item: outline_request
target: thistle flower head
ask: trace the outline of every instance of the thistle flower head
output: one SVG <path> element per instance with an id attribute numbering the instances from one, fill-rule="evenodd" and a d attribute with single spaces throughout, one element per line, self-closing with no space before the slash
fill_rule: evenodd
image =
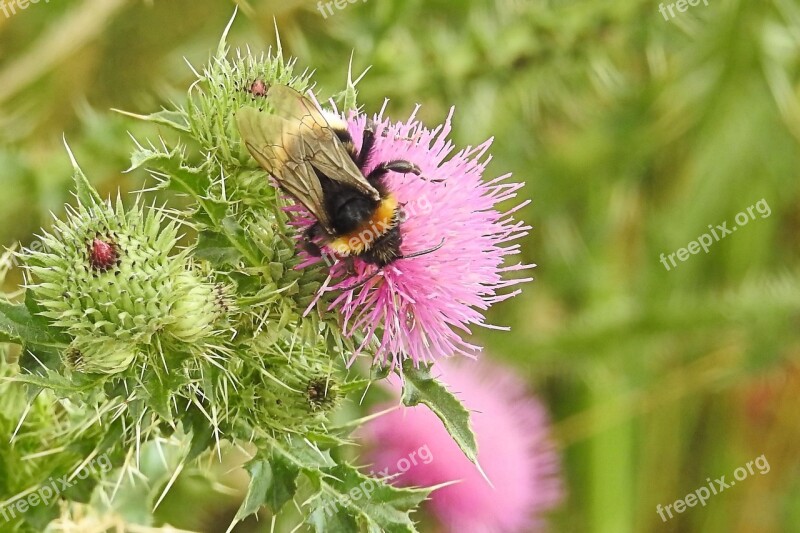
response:
<path id="1" fill-rule="evenodd" d="M 487 182 L 482 176 L 489 159 L 485 155 L 492 141 L 453 154 L 454 146 L 447 138 L 451 128 L 451 115 L 444 124 L 432 130 L 425 129 L 412 115 L 407 122 L 392 123 L 380 114 L 373 118 L 376 141 L 365 174 L 382 162 L 403 159 L 415 164 L 422 170 L 421 175 L 390 172 L 384 180 L 388 190 L 397 199 L 402 210 L 400 229 L 402 237 L 401 254 L 407 256 L 430 250 L 427 254 L 396 260 L 381 270 L 356 258 L 353 272 L 341 261 L 331 267 L 332 282 L 325 290 L 339 293 L 330 307 L 340 309 L 344 317 L 346 335 L 362 334 L 366 340 L 362 348 L 376 336 L 379 340 L 375 361 L 394 365 L 408 356 L 417 364 L 457 353 L 473 356 L 480 348 L 463 339 L 473 325 L 486 325 L 483 313 L 493 304 L 515 295 L 520 291 L 501 293 L 505 289 L 527 280 L 504 278 L 507 273 L 529 267 L 525 265 L 504 265 L 506 257 L 517 253 L 518 246 L 507 244 L 523 236 L 529 228 L 498 208 L 499 203 L 514 198 L 523 184 L 508 182 L 509 174 Z M 363 114 L 349 118 L 349 131 L 359 147 L 367 119 Z M 297 224 L 304 228 L 313 221 L 302 217 Z M 305 264 L 315 263 L 317 258 L 309 258 Z"/>
<path id="2" fill-rule="evenodd" d="M 481 362 L 463 361 L 458 364 L 448 363 L 435 365 L 442 371 L 442 379 L 472 413 L 472 424 L 478 441 L 479 453 L 478 460 L 494 487 L 490 486 L 475 466 L 463 454 L 434 413 L 425 406 L 403 408 L 374 419 L 363 428 L 362 436 L 373 444 L 368 457 L 376 470 L 388 469 L 389 475 L 398 474 L 397 482 L 404 485 L 431 486 L 456 480 L 461 482 L 436 490 L 431 497 L 430 508 L 447 530 L 504 533 L 539 531 L 543 525 L 542 515 L 558 504 L 563 495 L 558 458 L 549 441 L 548 419 L 545 409 L 537 400 L 526 393 L 524 385 L 510 370 Z M 398 471 L 398 465 L 426 446 L 428 461 L 416 461 L 406 472 Z"/>

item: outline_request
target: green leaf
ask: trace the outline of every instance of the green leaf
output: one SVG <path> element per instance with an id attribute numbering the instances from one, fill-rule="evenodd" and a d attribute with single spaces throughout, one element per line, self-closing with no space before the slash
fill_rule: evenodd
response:
<path id="1" fill-rule="evenodd" d="M 237 266 L 242 257 L 242 253 L 233 246 L 227 236 L 214 231 L 204 231 L 199 234 L 197 244 L 195 248 L 195 256 L 200 259 L 205 260 L 217 267 L 222 267 L 226 265 Z"/>
<path id="2" fill-rule="evenodd" d="M 151 368 L 144 376 L 139 385 L 145 392 L 144 398 L 147 406 L 168 422 L 172 422 L 173 408 L 171 398 L 179 393 L 189 381 L 187 377 L 182 373 L 178 372 L 165 372 Z"/>
<path id="3" fill-rule="evenodd" d="M 350 532 L 359 530 L 358 525 L 354 517 L 345 509 L 337 505 L 335 500 L 323 497 L 319 497 L 309 502 L 312 511 L 308 514 L 306 522 L 311 525 L 316 533 L 327 533 L 332 531 L 341 532 Z"/>
<path id="4" fill-rule="evenodd" d="M 0 297 L 0 342 L 9 342 L 21 344 L 28 344 L 42 346 L 59 346 L 69 341 L 63 338 L 54 336 L 55 331 L 43 317 L 32 314 L 30 307 L 35 304 L 31 302 L 24 304 L 14 304 Z"/>
<path id="5" fill-rule="evenodd" d="M 209 175 L 201 169 L 184 165 L 184 155 L 183 148 L 179 146 L 168 152 L 140 147 L 132 154 L 130 171 L 139 168 L 144 168 L 156 171 L 162 181 L 159 188 L 180 192 L 188 194 L 196 201 L 211 220 L 212 224 L 217 225 L 224 216 L 229 204 L 222 202 L 217 202 L 208 198 L 207 193 L 211 183 Z"/>
<path id="6" fill-rule="evenodd" d="M 410 515 L 429 495 L 433 488 L 399 488 L 360 473 L 355 467 L 346 464 L 323 470 L 318 479 L 311 481 L 320 488 L 310 502 L 312 509 L 308 521 L 317 531 L 343 531 L 335 527 L 353 523 L 360 524 L 369 531 L 393 533 L 407 533 L 417 531 Z"/>
<path id="7" fill-rule="evenodd" d="M 138 148 L 131 156 L 131 166 L 128 171 L 139 168 L 147 168 L 157 170 L 167 175 L 167 180 L 161 187 L 185 192 L 197 197 L 205 196 L 210 181 L 207 174 L 196 168 L 188 167 L 183 164 L 184 156 L 182 147 L 178 146 L 167 152 L 154 149 Z"/>
<path id="8" fill-rule="evenodd" d="M 274 453 L 279 455 L 297 468 L 305 470 L 317 470 L 321 468 L 325 468 L 334 467 L 336 464 L 331 457 L 329 451 L 325 450 L 321 450 L 306 439 L 296 436 L 288 436 L 285 441 L 274 440 L 272 446 Z"/>
<path id="9" fill-rule="evenodd" d="M 272 453 L 268 459 L 256 458 L 247 465 L 247 469 L 250 474 L 250 482 L 247 494 L 235 517 L 235 521 L 240 521 L 249 516 L 256 513 L 262 506 L 266 505 L 276 514 L 286 503 L 293 498 L 297 488 L 296 481 L 300 471 L 278 454 Z"/>
<path id="10" fill-rule="evenodd" d="M 85 381 L 83 384 L 77 384 L 70 380 L 53 371 L 48 369 L 46 375 L 30 374 L 18 374 L 8 378 L 9 381 L 31 385 L 40 389 L 49 389 L 55 392 L 59 397 L 67 397 L 73 394 L 85 393 L 94 389 L 98 386 L 98 382 Z"/>
<path id="11" fill-rule="evenodd" d="M 190 403 L 189 406 L 181 417 L 184 431 L 191 433 L 191 444 L 186 458 L 187 462 L 194 460 L 207 450 L 212 445 L 214 433 L 213 425 L 195 405 Z"/>
<path id="12" fill-rule="evenodd" d="M 36 346 L 28 344 L 20 354 L 18 362 L 21 373 L 40 374 L 43 368 L 58 372 L 63 371 L 63 363 L 61 353 L 61 349 L 43 346 Z"/>
<path id="13" fill-rule="evenodd" d="M 272 454 L 268 466 L 271 473 L 271 483 L 266 495 L 266 503 L 274 513 L 278 513 L 283 506 L 294 497 L 297 488 L 296 483 L 299 471 L 276 454 Z"/>
<path id="14" fill-rule="evenodd" d="M 469 412 L 457 398 L 440 383 L 433 378 L 430 372 L 430 366 L 414 367 L 413 362 L 406 360 L 403 365 L 404 384 L 402 401 L 405 406 L 413 406 L 423 404 L 430 408 L 443 423 L 447 430 L 470 461 L 477 465 L 477 443 L 469 422 Z"/>
<path id="15" fill-rule="evenodd" d="M 223 219 L 221 224 L 224 233 L 227 237 L 230 243 L 248 260 L 252 266 L 260 265 L 261 261 L 258 259 L 259 255 L 251 245 L 244 230 L 237 220 L 233 216 L 228 216 Z"/>
<path id="16" fill-rule="evenodd" d="M 319 447 L 326 448 L 333 448 L 341 446 L 351 445 L 352 442 L 339 437 L 331 433 L 312 432 L 308 432 L 306 436 L 309 440 Z"/>

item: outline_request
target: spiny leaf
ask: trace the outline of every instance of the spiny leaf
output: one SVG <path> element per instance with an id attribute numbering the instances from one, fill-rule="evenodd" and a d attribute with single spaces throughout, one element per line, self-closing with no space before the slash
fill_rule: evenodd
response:
<path id="1" fill-rule="evenodd" d="M 345 509 L 337 505 L 334 500 L 318 497 L 310 502 L 311 510 L 306 520 L 308 524 L 312 526 L 315 533 L 325 533 L 333 531 L 358 531 L 358 525 L 354 517 Z"/>
<path id="2" fill-rule="evenodd" d="M 447 430 L 470 461 L 477 464 L 477 442 L 469 422 L 469 412 L 457 398 L 440 383 L 433 378 L 430 372 L 430 366 L 421 366 L 416 369 L 411 361 L 407 360 L 403 366 L 404 383 L 402 403 L 407 406 L 415 406 L 421 403 L 427 406 L 443 423 Z"/>
<path id="3" fill-rule="evenodd" d="M 196 257 L 210 262 L 213 266 L 222 267 L 228 265 L 237 266 L 242 257 L 242 253 L 234 247 L 226 236 L 216 232 L 208 231 L 204 231 L 199 234 L 195 252 Z"/>
<path id="4" fill-rule="evenodd" d="M 332 467 L 336 465 L 327 450 L 321 450 L 304 439 L 297 436 L 290 436 L 284 441 L 273 441 L 272 447 L 275 454 L 283 456 L 289 463 L 300 469 L 307 470 L 316 470 L 322 468 Z"/>
<path id="5" fill-rule="evenodd" d="M 0 297 L 0 342 L 7 342 L 45 346 L 58 346 L 63 339 L 56 337 L 52 327 L 41 317 L 33 315 L 27 305 L 21 304 L 14 304 Z"/>
<path id="6" fill-rule="evenodd" d="M 199 456 L 209 448 L 213 441 L 214 428 L 209 421 L 198 408 L 192 405 L 183 416 L 182 419 L 184 430 L 191 431 L 191 443 L 189 451 L 187 455 L 187 462 L 193 460 Z"/>
<path id="7" fill-rule="evenodd" d="M 227 216 L 220 222 L 224 233 L 227 237 L 230 243 L 254 266 L 261 264 L 258 252 L 254 250 L 244 230 L 237 220 L 231 216 Z"/>
<path id="8" fill-rule="evenodd" d="M 267 505 L 275 513 L 279 512 L 285 503 L 292 499 L 297 489 L 296 480 L 300 471 L 279 454 L 272 453 L 268 459 L 256 458 L 246 466 L 251 478 L 247 494 L 235 517 L 236 522 L 240 521 L 249 516 L 256 513 L 262 506 Z"/>
<path id="9" fill-rule="evenodd" d="M 432 488 L 399 488 L 360 473 L 355 467 L 345 464 L 329 469 L 325 469 L 321 477 L 312 481 L 318 488 L 318 492 L 311 500 L 312 509 L 308 522 L 318 531 L 331 531 L 343 529 L 333 529 L 336 524 L 343 521 L 352 522 L 343 517 L 342 513 L 352 518 L 353 522 L 363 525 L 368 531 L 395 533 L 408 533 L 417 531 L 409 514 L 429 496 Z"/>
<path id="10" fill-rule="evenodd" d="M 172 395 L 181 390 L 188 383 L 188 379 L 183 373 L 177 372 L 160 372 L 153 369 L 149 369 L 142 380 L 138 385 L 146 392 L 144 397 L 149 408 L 156 412 L 165 420 L 171 422 L 172 420 L 172 411 L 173 407 L 171 401 Z"/>
<path id="11" fill-rule="evenodd" d="M 20 374 L 7 378 L 10 381 L 32 385 L 40 389 L 49 389 L 55 392 L 57 396 L 65 397 L 77 393 L 84 393 L 94 389 L 98 386 L 96 382 L 86 382 L 82 384 L 76 384 L 71 380 L 56 373 L 48 369 L 46 375 Z"/>

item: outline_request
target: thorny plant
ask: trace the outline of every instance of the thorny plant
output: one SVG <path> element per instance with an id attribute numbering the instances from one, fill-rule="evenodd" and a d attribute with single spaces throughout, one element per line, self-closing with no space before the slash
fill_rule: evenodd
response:
<path id="1" fill-rule="evenodd" d="M 250 489 L 232 525 L 266 506 L 275 515 L 290 502 L 303 511 L 305 522 L 316 531 L 416 531 L 410 514 L 434 488 L 394 488 L 387 479 L 371 479 L 338 453 L 359 421 L 333 426 L 330 414 L 351 394 L 356 402 L 370 382 L 394 371 L 403 374 L 405 405 L 425 404 L 437 414 L 466 455 L 477 465 L 477 452 L 466 409 L 431 374 L 425 360 L 400 355 L 394 338 L 392 358 L 377 358 L 371 377 L 347 368 L 356 353 L 382 350 L 375 328 L 347 331 L 329 283 L 332 267 L 322 262 L 311 264 L 298 251 L 297 213 L 292 201 L 277 189 L 242 146 L 234 115 L 245 105 L 272 112 L 260 97 L 268 84 L 286 84 L 303 93 L 313 87 L 310 72 L 295 73 L 296 61 L 284 59 L 280 46 L 257 57 L 248 51 L 230 54 L 224 34 L 215 56 L 197 76 L 184 105 L 138 118 L 173 129 L 180 141 L 171 145 L 164 139 L 136 142 L 131 167 L 148 169 L 157 189 L 188 197 L 187 209 L 145 203 L 150 190 L 140 191 L 132 205 L 100 198 L 72 156 L 76 201 L 33 246 L 2 258 L 3 272 L 19 258 L 25 268 L 24 298 L 0 298 L 0 370 L 4 378 L 0 387 L 0 493 L 4 506 L 17 502 L 53 476 L 72 476 L 97 456 L 108 456 L 115 469 L 91 475 L 60 495 L 61 501 L 19 512 L 10 523 L 17 531 L 38 531 L 76 516 L 94 515 L 154 524 L 152 513 L 181 473 L 197 467 L 200 456 L 221 457 L 227 446 L 246 448 L 252 457 L 246 467 L 251 477 Z M 512 195 L 515 186 L 482 183 L 480 158 L 489 144 L 445 158 L 453 146 L 443 140 L 447 127 L 428 132 L 409 123 L 397 138 L 431 146 L 430 172 L 472 176 L 474 193 L 485 202 L 466 215 L 484 213 L 485 225 L 476 232 L 506 243 L 528 228 L 489 208 Z M 493 264 L 473 260 L 475 299 L 463 304 L 464 310 L 483 309 L 501 298 L 493 290 L 517 283 L 501 279 L 503 257 L 516 248 L 494 248 Z M 350 75 L 345 89 L 333 98 L 349 117 L 357 116 L 355 83 Z M 453 324 L 483 323 L 481 313 L 461 312 L 456 322 L 440 316 L 448 336 Z M 395 282 L 389 272 L 358 289 L 363 296 Z M 376 488 L 366 497 L 355 501 L 347 493 L 367 482 Z M 423 332 L 407 331 L 409 342 L 430 342 Z M 416 312 L 413 301 L 404 303 L 403 316 Z M 443 184 L 436 195 L 455 194 Z"/>

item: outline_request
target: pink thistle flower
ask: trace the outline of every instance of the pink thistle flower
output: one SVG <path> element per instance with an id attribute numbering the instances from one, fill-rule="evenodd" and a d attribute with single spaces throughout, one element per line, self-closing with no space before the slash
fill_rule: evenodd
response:
<path id="1" fill-rule="evenodd" d="M 432 486 L 457 480 L 461 481 L 432 492 L 429 508 L 447 532 L 506 533 L 540 531 L 545 527 L 544 514 L 558 505 L 564 497 L 559 458 L 549 439 L 548 416 L 542 404 L 526 392 L 524 384 L 507 369 L 481 362 L 463 361 L 456 365 L 449 361 L 445 364 L 436 363 L 443 373 L 442 379 L 472 413 L 472 423 L 478 443 L 478 460 L 493 487 L 482 476 L 477 467 L 468 460 L 447 432 L 440 420 L 425 406 L 401 408 L 368 422 L 361 430 L 361 435 L 370 445 L 368 457 L 375 472 L 396 476 L 396 482 L 403 485 Z"/>
<path id="2" fill-rule="evenodd" d="M 403 217 L 400 226 L 402 237 L 401 253 L 406 256 L 441 246 L 430 253 L 411 258 L 396 260 L 381 270 L 359 259 L 354 260 L 354 273 L 342 262 L 335 262 L 331 268 L 329 281 L 320 292 L 338 292 L 330 307 L 338 308 L 344 316 L 344 335 L 362 334 L 364 341 L 353 359 L 377 337 L 379 341 L 374 361 L 392 366 L 409 357 L 415 365 L 458 353 L 472 357 L 481 349 L 462 338 L 472 333 L 470 326 L 496 327 L 485 323 L 484 312 L 493 304 L 515 296 L 521 291 L 501 292 L 530 279 L 504 279 L 507 273 L 536 266 L 519 264 L 505 266 L 506 257 L 518 253 L 519 245 L 509 243 L 526 235 L 530 227 L 512 217 L 512 213 L 529 203 L 525 201 L 510 211 L 500 212 L 497 204 L 515 197 L 522 184 L 508 181 L 510 173 L 489 181 L 483 179 L 485 167 L 491 158 L 485 156 L 491 144 L 491 139 L 474 148 L 468 147 L 452 155 L 455 146 L 447 138 L 451 130 L 452 110 L 444 124 L 432 130 L 425 129 L 415 118 L 416 110 L 407 122 L 393 123 L 383 117 L 383 111 L 374 117 L 375 143 L 365 174 L 381 162 L 403 159 L 416 164 L 421 170 L 421 176 L 390 172 L 383 181 L 402 207 Z M 366 115 L 355 115 L 348 120 L 349 131 L 359 149 L 367 119 Z M 302 230 L 314 221 L 308 216 L 295 221 Z M 309 258 L 300 267 L 319 262 L 319 258 Z M 337 256 L 330 250 L 323 250 L 327 256 Z"/>

